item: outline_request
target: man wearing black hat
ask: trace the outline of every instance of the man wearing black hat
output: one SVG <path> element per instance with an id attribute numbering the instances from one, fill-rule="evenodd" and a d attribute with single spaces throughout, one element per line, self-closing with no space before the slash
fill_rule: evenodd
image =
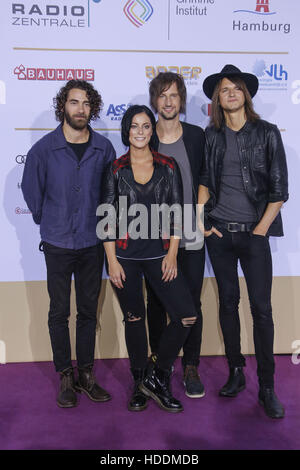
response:
<path id="1" fill-rule="evenodd" d="M 238 309 L 240 296 L 238 274 L 238 260 L 245 276 L 253 320 L 254 339 L 259 385 L 259 401 L 270 418 L 283 418 L 284 408 L 274 393 L 274 363 L 273 350 L 274 328 L 271 303 L 272 269 L 272 261 L 269 243 L 269 236 L 282 236 L 283 232 L 280 208 L 288 198 L 287 168 L 285 154 L 279 130 L 275 125 L 260 119 L 253 108 L 252 99 L 258 88 L 258 80 L 255 75 L 243 73 L 234 65 L 227 65 L 218 73 L 204 79 L 203 88 L 205 95 L 212 100 L 210 125 L 206 128 L 206 159 L 210 182 L 209 186 L 210 198 L 205 207 L 205 233 L 208 251 L 217 282 L 219 294 L 219 315 L 230 372 L 228 380 L 219 393 L 222 397 L 234 397 L 245 388 L 246 383 L 244 374 L 245 358 L 241 353 L 240 336 L 240 325 Z"/>

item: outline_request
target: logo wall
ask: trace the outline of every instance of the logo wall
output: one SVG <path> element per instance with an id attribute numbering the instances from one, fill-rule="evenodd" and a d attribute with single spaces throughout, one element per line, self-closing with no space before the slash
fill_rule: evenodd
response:
<path id="1" fill-rule="evenodd" d="M 255 22 L 246 21 L 241 19 L 237 20 L 233 19 L 232 29 L 236 32 L 260 32 L 264 33 L 269 32 L 273 33 L 275 32 L 280 33 L 289 34 L 291 30 L 291 23 L 280 23 L 267 21 L 269 17 L 277 14 L 277 11 L 272 11 L 271 4 L 271 0 L 248 0 L 249 7 L 251 5 L 252 9 L 238 9 L 233 11 L 234 14 L 245 16 L 245 15 L 258 16 Z M 261 21 L 261 17 L 266 18 Z"/>
<path id="2" fill-rule="evenodd" d="M 151 4 L 148 0 L 128 0 L 124 6 L 123 10 L 125 14 L 128 19 L 134 26 L 139 27 L 143 26 L 147 22 L 148 22 L 152 15 L 154 10 Z"/>

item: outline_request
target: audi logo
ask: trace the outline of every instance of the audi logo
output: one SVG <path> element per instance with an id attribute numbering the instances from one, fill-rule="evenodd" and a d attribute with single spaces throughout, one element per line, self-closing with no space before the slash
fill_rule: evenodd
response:
<path id="1" fill-rule="evenodd" d="M 16 163 L 19 164 L 25 164 L 26 158 L 27 155 L 17 155 L 15 159 Z"/>

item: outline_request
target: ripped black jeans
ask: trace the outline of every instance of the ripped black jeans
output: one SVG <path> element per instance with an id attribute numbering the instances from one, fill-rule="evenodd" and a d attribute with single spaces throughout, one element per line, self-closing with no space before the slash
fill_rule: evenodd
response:
<path id="1" fill-rule="evenodd" d="M 180 351 L 190 330 L 188 326 L 184 326 L 182 320 L 186 318 L 197 318 L 197 313 L 190 292 L 180 269 L 176 278 L 169 282 L 163 282 L 161 266 L 163 258 L 147 260 L 132 260 L 117 258 L 125 271 L 126 281 L 122 283 L 124 287 L 120 289 L 113 286 L 117 296 L 124 316 L 125 330 L 125 337 L 130 363 L 132 369 L 145 369 L 147 365 L 148 351 L 148 343 L 145 322 L 145 304 L 143 292 L 143 274 L 167 311 L 170 319 L 169 323 L 162 333 L 158 350 L 157 367 L 168 371 L 172 366 Z"/>

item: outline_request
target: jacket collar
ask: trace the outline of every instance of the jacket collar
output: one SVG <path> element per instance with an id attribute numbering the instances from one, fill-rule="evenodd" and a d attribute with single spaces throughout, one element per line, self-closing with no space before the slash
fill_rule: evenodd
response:
<path id="1" fill-rule="evenodd" d="M 115 161 L 115 162 L 118 166 L 118 168 L 129 167 L 130 167 L 130 152 L 128 149 L 127 153 L 122 156 L 116 160 Z M 151 148 L 151 150 L 150 148 L 153 157 L 153 161 L 155 165 L 157 163 L 160 164 L 162 163 L 162 159 L 159 153 Z"/>
<path id="2" fill-rule="evenodd" d="M 53 150 L 57 150 L 62 148 L 66 148 L 68 144 L 65 138 L 62 127 L 62 123 L 53 131 L 52 144 L 52 148 Z M 90 133 L 91 139 L 90 146 L 95 148 L 104 149 L 103 142 L 102 144 L 102 139 L 98 138 L 101 136 L 95 133 L 92 128 L 88 125 L 88 128 Z"/>

